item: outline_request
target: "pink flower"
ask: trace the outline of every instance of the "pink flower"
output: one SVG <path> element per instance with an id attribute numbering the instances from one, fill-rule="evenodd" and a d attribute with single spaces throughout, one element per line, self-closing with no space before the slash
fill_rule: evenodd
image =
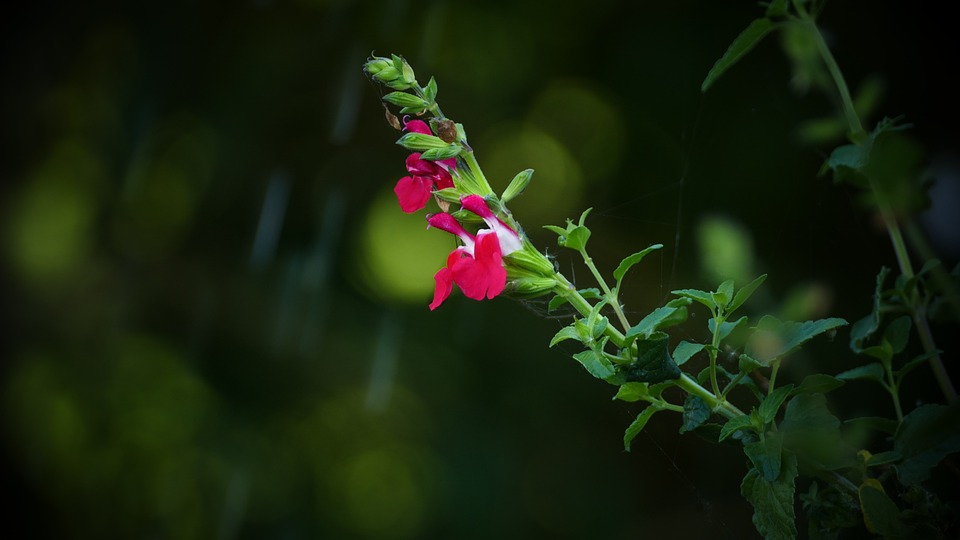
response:
<path id="1" fill-rule="evenodd" d="M 434 135 L 427 123 L 421 120 L 407 120 L 405 116 L 404 121 L 405 130 L 414 133 L 418 133 L 428 135 Z M 449 158 L 448 159 L 438 160 L 435 162 L 448 171 L 456 167 L 456 158 Z"/>
<path id="2" fill-rule="evenodd" d="M 462 240 L 463 246 L 458 247 L 448 256 L 446 266 L 438 271 L 434 277 L 436 284 L 434 298 L 429 307 L 433 311 L 450 295 L 454 282 L 467 297 L 475 300 L 492 299 L 505 289 L 507 274 L 502 261 L 502 256 L 521 248 L 522 244 L 516 232 L 496 217 L 489 209 L 481 197 L 473 195 L 462 199 L 463 207 L 483 218 L 488 225 L 495 220 L 496 226 L 479 230 L 476 236 L 469 233 L 452 215 L 445 213 L 434 214 L 428 217 L 428 222 L 432 226 L 456 235 Z"/>

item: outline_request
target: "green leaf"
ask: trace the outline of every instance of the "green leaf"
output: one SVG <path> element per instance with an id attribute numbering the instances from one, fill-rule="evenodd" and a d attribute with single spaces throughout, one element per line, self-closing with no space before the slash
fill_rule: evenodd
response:
<path id="1" fill-rule="evenodd" d="M 865 348 L 860 351 L 860 353 L 880 360 L 885 365 L 889 365 L 893 355 L 893 351 L 889 341 L 883 339 L 879 345 Z"/>
<path id="2" fill-rule="evenodd" d="M 552 225 L 544 225 L 543 228 L 553 232 L 562 237 L 567 234 L 567 229 Z"/>
<path id="3" fill-rule="evenodd" d="M 776 415 L 783 403 L 789 396 L 793 388 L 793 384 L 789 384 L 775 389 L 775 390 L 766 396 L 759 406 L 758 411 L 761 418 L 764 424 L 768 424 L 774 420 Z"/>
<path id="4" fill-rule="evenodd" d="M 621 384 L 616 394 L 612 399 L 616 400 L 617 399 L 628 402 L 635 402 L 648 397 L 650 395 L 648 383 L 632 382 Z"/>
<path id="5" fill-rule="evenodd" d="M 697 353 L 704 349 L 705 345 L 698 343 L 693 343 L 685 341 L 681 341 L 674 350 L 673 359 L 677 366 L 683 365 L 685 363 Z"/>
<path id="6" fill-rule="evenodd" d="M 830 413 L 826 405 L 826 397 L 820 393 L 813 394 L 801 394 L 794 397 L 787 405 L 781 428 L 785 430 L 803 430 L 826 429 L 832 430 L 839 428 L 840 422 L 834 415 Z"/>
<path id="7" fill-rule="evenodd" d="M 825 396 L 819 393 L 801 394 L 792 398 L 787 405 L 783 420 L 779 426 L 780 432 L 785 438 L 785 445 L 805 457 L 805 462 L 817 464 L 819 468 L 831 470 L 854 465 L 856 461 L 856 451 L 842 440 L 839 421 L 827 408 Z"/>
<path id="8" fill-rule="evenodd" d="M 738 368 L 740 372 L 748 374 L 757 369 L 762 367 L 766 367 L 767 363 L 763 363 L 744 353 L 739 356 Z"/>
<path id="9" fill-rule="evenodd" d="M 424 88 L 424 92 L 425 98 L 427 102 L 432 104 L 436 101 L 437 91 L 438 91 L 437 84 L 434 77 L 431 77 L 427 84 Z"/>
<path id="10" fill-rule="evenodd" d="M 902 459 L 902 455 L 898 452 L 894 451 L 889 451 L 870 455 L 865 464 L 870 467 L 885 465 L 899 461 Z"/>
<path id="11" fill-rule="evenodd" d="M 880 327 L 882 300 L 884 283 L 890 271 L 888 267 L 882 267 L 877 276 L 873 298 L 873 308 L 871 313 L 866 317 L 856 322 L 851 328 L 850 347 L 854 352 L 860 352 L 863 348 L 864 343 Z"/>
<path id="12" fill-rule="evenodd" d="M 624 450 L 629 452 L 630 450 L 632 440 L 640 433 L 649 420 L 658 409 L 649 405 L 639 413 L 636 418 L 626 430 L 623 438 L 624 446 Z"/>
<path id="13" fill-rule="evenodd" d="M 750 429 L 756 431 L 756 426 L 754 426 L 753 417 L 750 415 L 742 415 L 729 420 L 725 423 L 721 429 L 718 442 L 725 440 L 727 438 L 739 430 Z"/>
<path id="14" fill-rule="evenodd" d="M 550 299 L 548 306 L 548 313 L 553 311 L 560 307 L 568 302 L 567 298 L 563 296 L 557 295 Z"/>
<path id="15" fill-rule="evenodd" d="M 767 277 L 767 274 L 763 274 L 739 290 L 734 297 L 727 309 L 728 314 L 733 312 L 746 302 L 760 285 L 764 282 Z"/>
<path id="16" fill-rule="evenodd" d="M 599 379 L 606 379 L 616 373 L 613 365 L 611 361 L 602 355 L 592 350 L 589 350 L 573 355 L 573 358 L 579 362 L 590 374 Z"/>
<path id="17" fill-rule="evenodd" d="M 668 338 L 666 334 L 659 333 L 646 340 L 640 340 L 636 341 L 637 355 L 634 364 L 621 368 L 628 382 L 642 382 L 655 383 L 678 378 L 681 374 L 680 370 L 670 357 L 668 349 Z"/>
<path id="18" fill-rule="evenodd" d="M 708 307 L 712 312 L 716 310 L 717 306 L 711 294 L 707 292 L 693 289 L 684 289 L 680 290 L 676 290 L 672 291 L 672 294 L 691 299 L 691 300 L 696 301 Z"/>
<path id="19" fill-rule="evenodd" d="M 759 43 L 762 38 L 776 27 L 770 19 L 760 18 L 750 23 L 747 28 L 736 37 L 722 57 L 716 62 L 707 75 L 701 86 L 701 91 L 705 92 L 723 73 L 738 61 L 755 46 Z"/>
<path id="20" fill-rule="evenodd" d="M 769 17 L 783 16 L 788 13 L 789 0 L 774 0 L 769 3 L 765 12 L 765 15 Z"/>
<path id="21" fill-rule="evenodd" d="M 633 266 L 638 263 L 648 254 L 653 251 L 663 248 L 663 244 L 655 244 L 641 251 L 624 258 L 613 273 L 618 285 L 617 287 L 619 290 L 619 285 L 626 272 Z"/>
<path id="22" fill-rule="evenodd" d="M 860 379 L 881 382 L 883 381 L 885 373 L 883 366 L 876 362 L 848 370 L 836 375 L 836 378 L 842 380 L 856 380 Z"/>
<path id="23" fill-rule="evenodd" d="M 797 457 L 788 452 L 782 456 L 780 475 L 773 481 L 768 481 L 755 467 L 749 470 L 741 485 L 741 494 L 754 506 L 753 522 L 759 533 L 767 540 L 794 540 L 797 535 L 794 507 L 795 480 L 797 475 Z"/>
<path id="24" fill-rule="evenodd" d="M 904 485 L 915 485 L 930 478 L 930 471 L 946 456 L 960 450 L 960 400 L 948 406 L 940 405 L 925 405 L 916 409 L 904 417 L 894 437 L 894 449 L 903 455 L 903 462 L 897 466 L 898 477 Z"/>
<path id="25" fill-rule="evenodd" d="M 884 493 L 882 489 L 870 483 L 864 483 L 859 488 L 859 498 L 866 526 L 871 532 L 880 534 L 884 538 L 904 538 L 904 527 L 900 519 L 900 511 L 896 504 Z"/>
<path id="26" fill-rule="evenodd" d="M 887 326 L 884 333 L 884 337 L 890 344 L 893 354 L 898 354 L 903 351 L 906 347 L 912 327 L 912 318 L 908 315 L 904 315 L 890 322 Z"/>
<path id="27" fill-rule="evenodd" d="M 710 408 L 704 400 L 689 393 L 684 403 L 683 422 L 679 432 L 683 433 L 694 430 L 708 420 L 711 414 Z"/>
<path id="28" fill-rule="evenodd" d="M 581 341 L 578 330 L 572 325 L 568 325 L 557 332 L 550 342 L 549 347 L 551 347 L 560 342 L 569 339 L 574 339 L 578 341 Z"/>
<path id="29" fill-rule="evenodd" d="M 712 293 L 712 296 L 717 306 L 726 310 L 726 308 L 733 298 L 734 284 L 733 280 L 726 280 L 718 288 L 716 292 Z"/>
<path id="30" fill-rule="evenodd" d="M 662 327 L 671 326 L 667 323 L 672 323 L 677 324 L 686 319 L 686 308 L 682 306 L 678 307 L 673 307 L 666 306 L 657 308 L 645 317 L 636 325 L 628 330 L 625 335 L 626 338 L 631 338 L 635 336 L 639 336 L 643 339 L 647 339 L 656 331 Z"/>
<path id="31" fill-rule="evenodd" d="M 819 393 L 825 393 L 837 388 L 845 384 L 843 380 L 824 374 L 814 374 L 806 377 L 801 384 L 792 391 L 792 395 Z"/>
<path id="32" fill-rule="evenodd" d="M 907 374 L 920 365 L 925 363 L 930 359 L 943 352 L 938 349 L 920 355 L 914 358 L 899 369 L 894 372 L 895 377 L 902 379 Z"/>
<path id="33" fill-rule="evenodd" d="M 847 321 L 841 318 L 828 318 L 815 321 L 806 321 L 794 327 L 797 323 L 791 323 L 791 327 L 787 334 L 788 338 L 782 348 L 784 352 L 780 356 L 787 354 L 800 346 L 807 341 L 820 334 L 848 324 Z"/>
<path id="34" fill-rule="evenodd" d="M 750 460 L 755 469 L 759 471 L 763 479 L 769 482 L 773 482 L 779 477 L 781 468 L 782 438 L 775 433 L 767 432 L 761 440 L 744 445 L 744 452 Z"/>

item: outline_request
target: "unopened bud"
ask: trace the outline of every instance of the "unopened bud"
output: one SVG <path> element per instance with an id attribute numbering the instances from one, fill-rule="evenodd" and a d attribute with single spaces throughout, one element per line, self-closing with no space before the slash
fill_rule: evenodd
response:
<path id="1" fill-rule="evenodd" d="M 508 271 L 513 267 L 528 272 L 537 277 L 552 277 L 556 272 L 553 263 L 544 255 L 535 249 L 529 242 L 525 242 L 523 249 L 513 252 L 504 258 Z"/>
<path id="2" fill-rule="evenodd" d="M 428 135 L 420 133 L 407 133 L 397 140 L 396 144 L 402 146 L 408 150 L 417 151 L 445 148 L 451 145 L 443 141 L 438 137 L 432 135 Z"/>
<path id="3" fill-rule="evenodd" d="M 541 296 L 549 293 L 553 291 L 557 285 L 557 281 L 549 278 L 527 277 L 522 277 L 507 283 L 512 295 L 524 298 L 532 298 Z"/>
<path id="4" fill-rule="evenodd" d="M 526 169 L 515 176 L 503 193 L 500 200 L 504 203 L 508 202 L 521 194 L 530 182 L 534 171 L 533 169 Z"/>

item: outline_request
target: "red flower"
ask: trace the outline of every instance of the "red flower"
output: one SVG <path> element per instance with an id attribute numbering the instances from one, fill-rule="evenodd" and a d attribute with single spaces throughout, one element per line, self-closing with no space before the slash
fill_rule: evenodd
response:
<path id="1" fill-rule="evenodd" d="M 454 283 L 460 288 L 466 297 L 476 300 L 493 299 L 505 289 L 507 274 L 502 261 L 502 256 L 520 248 L 521 243 L 518 234 L 493 215 L 481 197 L 473 195 L 462 199 L 463 207 L 485 219 L 489 225 L 488 217 L 497 222 L 497 226 L 480 230 L 475 236 L 466 231 L 452 215 L 445 213 L 434 214 L 428 217 L 428 222 L 432 226 L 456 235 L 462 239 L 464 245 L 457 248 L 448 256 L 446 266 L 438 271 L 434 276 L 436 284 L 434 298 L 429 307 L 433 311 L 450 295 Z"/>
<path id="2" fill-rule="evenodd" d="M 435 162 L 421 159 L 421 153 L 413 153 L 406 159 L 406 167 L 411 176 L 406 176 L 400 179 L 396 185 L 394 190 L 402 210 L 407 213 L 413 213 L 425 207 L 434 189 L 441 189 L 455 187 L 448 169 L 455 167 L 455 159 L 440 160 Z M 411 132 L 433 135 L 426 123 L 420 120 L 405 121 L 405 129 Z"/>

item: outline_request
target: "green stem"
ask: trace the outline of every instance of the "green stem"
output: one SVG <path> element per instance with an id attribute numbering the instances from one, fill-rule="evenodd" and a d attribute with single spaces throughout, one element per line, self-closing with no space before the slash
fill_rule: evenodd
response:
<path id="1" fill-rule="evenodd" d="M 579 249 L 585 264 L 588 267 L 602 289 L 608 301 L 608 303 L 612 308 L 625 331 L 629 331 L 631 327 L 620 305 L 616 294 L 609 288 L 602 275 L 594 264 L 592 259 L 588 254 L 585 249 Z"/>
<path id="2" fill-rule="evenodd" d="M 713 411 L 730 419 L 745 415 L 742 411 L 729 402 L 719 398 L 713 393 L 699 384 L 687 374 L 682 373 L 679 378 L 671 382 L 689 394 L 699 397 L 704 400 Z M 586 317 L 592 310 L 592 306 L 561 273 L 555 273 L 554 278 L 559 283 L 553 291 L 564 298 L 579 312 Z M 615 345 L 622 347 L 627 343 L 624 335 L 612 325 L 607 325 L 605 333 Z"/>
<path id="3" fill-rule="evenodd" d="M 711 345 L 712 345 L 708 352 L 710 363 L 709 367 L 710 371 L 711 384 L 715 395 L 719 395 L 721 400 L 726 396 L 720 392 L 717 374 L 717 357 L 720 341 L 720 328 L 723 322 L 723 317 L 718 314 L 714 316 L 714 328 Z"/>
<path id="4" fill-rule="evenodd" d="M 774 391 L 776 382 L 777 375 L 780 367 L 780 359 L 776 359 L 771 362 L 771 375 L 769 379 L 768 388 L 768 396 Z"/>

